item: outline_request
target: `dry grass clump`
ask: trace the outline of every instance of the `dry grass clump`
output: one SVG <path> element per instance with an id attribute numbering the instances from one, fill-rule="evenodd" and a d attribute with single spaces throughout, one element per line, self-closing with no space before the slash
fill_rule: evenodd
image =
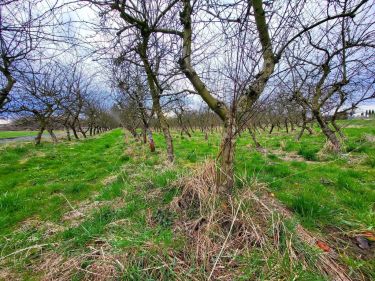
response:
<path id="1" fill-rule="evenodd" d="M 103 179 L 101 182 L 104 186 L 107 186 L 113 183 L 117 180 L 118 176 L 116 173 L 115 175 L 111 175 Z"/>
<path id="2" fill-rule="evenodd" d="M 117 280 L 120 276 L 118 268 L 124 267 L 116 258 L 114 255 L 107 253 L 109 245 L 103 245 L 99 248 L 93 246 L 89 247 L 90 251 L 84 254 L 68 258 L 62 256 L 53 252 L 47 252 L 43 254 L 39 262 L 34 265 L 34 270 L 38 272 L 43 272 L 43 276 L 41 280 L 47 281 L 51 280 L 60 281 L 72 280 L 75 277 L 79 277 L 79 280 L 93 280 L 97 281 L 112 280 Z"/>
<path id="3" fill-rule="evenodd" d="M 328 157 L 326 156 L 329 155 L 333 154 L 338 153 L 337 149 L 335 147 L 331 142 L 327 140 L 322 148 L 317 152 L 317 156 L 319 160 L 324 160 Z"/>
<path id="4" fill-rule="evenodd" d="M 187 178 L 180 179 L 178 185 L 182 187 L 181 195 L 173 200 L 171 204 L 171 209 L 181 214 L 180 218 L 175 224 L 175 231 L 184 233 L 188 238 L 184 252 L 183 260 L 188 263 L 193 267 L 205 267 L 204 278 L 215 280 L 231 280 L 240 275 L 241 269 L 236 258 L 253 247 L 264 247 L 266 239 L 266 220 L 260 219 L 264 214 L 244 212 L 248 209 L 245 205 L 249 202 L 249 193 L 242 194 L 240 200 L 236 196 L 222 197 L 217 193 L 215 182 L 215 171 L 216 169 L 214 161 L 207 161 L 203 166 L 199 167 L 194 174 Z"/>
<path id="5" fill-rule="evenodd" d="M 6 268 L 0 268 L 0 280 L 8 280 L 17 281 L 22 279 L 18 277 L 13 273 Z"/>
<path id="6" fill-rule="evenodd" d="M 375 136 L 373 135 L 367 134 L 366 133 L 364 137 L 365 141 L 366 141 L 370 143 L 375 143 Z"/>
<path id="7" fill-rule="evenodd" d="M 63 215 L 62 220 L 64 222 L 69 222 L 70 227 L 71 226 L 75 226 L 79 225 L 88 214 L 93 212 L 106 205 L 112 204 L 110 203 L 112 202 L 100 201 L 94 201 L 92 202 L 88 200 L 81 202 L 78 207 L 74 207 L 66 198 L 65 196 L 64 196 L 71 210 L 67 212 Z"/>
<path id="8" fill-rule="evenodd" d="M 181 188 L 181 195 L 175 198 L 171 204 L 171 209 L 180 215 L 174 226 L 175 232 L 184 234 L 188 239 L 180 259 L 190 267 L 205 269 L 196 277 L 201 280 L 234 280 L 243 274 L 247 264 L 241 262 L 240 257 L 246 255 L 256 249 L 262 253 L 264 261 L 280 251 L 280 260 L 286 255 L 290 260 L 291 265 L 299 263 L 305 268 L 315 269 L 335 280 L 350 280 L 344 269 L 336 261 L 338 256 L 331 249 L 329 253 L 320 253 L 316 244 L 319 240 L 297 223 L 293 231 L 285 224 L 285 220 L 292 220 L 292 214 L 268 193 L 265 186 L 255 181 L 251 184 L 251 188 L 240 190 L 238 194 L 226 195 L 219 195 L 215 186 L 215 174 L 216 168 L 214 161 L 207 161 L 190 176 L 179 180 L 178 184 Z M 287 277 L 290 272 L 282 276 L 283 273 L 273 274 L 273 268 L 267 268 L 270 280 L 279 280 Z"/>

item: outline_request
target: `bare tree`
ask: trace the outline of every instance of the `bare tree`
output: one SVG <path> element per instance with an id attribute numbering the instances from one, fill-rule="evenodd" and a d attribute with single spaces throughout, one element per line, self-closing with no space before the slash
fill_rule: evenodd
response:
<path id="1" fill-rule="evenodd" d="M 10 99 L 10 93 L 17 80 L 18 74 L 24 72 L 27 62 L 40 46 L 41 42 L 45 40 L 46 34 L 44 28 L 52 21 L 51 12 L 58 2 L 51 3 L 46 11 L 41 7 L 46 4 L 39 0 L 34 1 L 28 0 L 14 0 L 12 1 L 2 1 L 0 4 L 0 110 Z"/>
<path id="2" fill-rule="evenodd" d="M 170 65 L 171 48 L 174 48 L 173 37 L 162 35 L 169 35 L 171 30 L 160 27 L 168 22 L 173 23 L 171 11 L 178 2 L 178 0 L 168 1 L 151 1 L 143 0 L 130 3 L 123 1 L 115 1 L 87 0 L 87 2 L 94 4 L 101 9 L 101 16 L 110 23 L 115 23 L 119 28 L 116 33 L 117 37 L 115 51 L 117 50 L 118 59 L 124 61 L 128 60 L 135 64 L 142 66 L 146 75 L 149 89 L 151 94 L 152 102 L 152 108 L 158 119 L 167 145 L 167 156 L 169 161 L 173 163 L 174 157 L 173 141 L 169 128 L 168 122 L 162 107 L 162 100 L 164 95 L 170 88 L 173 73 L 163 70 L 162 66 Z M 170 22 L 166 17 L 169 16 Z M 174 21 L 176 25 L 179 22 Z"/>
<path id="3" fill-rule="evenodd" d="M 148 138 L 149 147 L 151 152 L 155 152 L 155 145 L 151 128 L 149 123 L 154 111 L 147 108 L 147 104 L 149 104 L 151 99 L 151 95 L 149 91 L 146 78 L 142 77 L 142 73 L 138 67 L 129 63 L 113 64 L 112 72 L 115 85 L 119 90 L 120 96 L 115 97 L 121 110 L 131 111 L 130 112 L 134 119 L 141 121 L 143 134 L 143 142 L 146 143 Z M 133 120 L 123 120 L 124 123 L 127 122 L 133 123 Z M 131 125 L 133 135 L 137 135 L 134 129 Z M 122 116 L 124 116 L 123 112 Z"/>
<path id="4" fill-rule="evenodd" d="M 333 23 L 320 26 L 319 29 L 304 34 L 306 44 L 300 43 L 292 45 L 288 53 L 289 70 L 280 78 L 280 83 L 288 87 L 294 98 L 300 105 L 305 115 L 309 112 L 319 125 L 334 151 L 340 151 L 342 147 L 340 140 L 344 135 L 335 121 L 339 115 L 350 111 L 364 101 L 375 97 L 374 82 L 375 65 L 372 59 L 375 39 L 372 29 L 375 24 L 371 17 L 371 7 L 366 5 L 357 18 L 341 18 Z M 335 5 L 335 9 L 343 13 L 347 12 L 349 1 L 344 1 Z"/>
<path id="5" fill-rule="evenodd" d="M 304 34 L 338 19 L 354 16 L 367 1 L 353 1 L 344 9 L 335 9 L 332 3 L 323 3 L 313 16 L 306 16 L 306 10 L 310 8 L 303 0 L 284 3 L 256 0 L 243 0 L 231 2 L 223 1 L 189 0 L 131 1 L 111 1 L 87 0 L 101 9 L 103 15 L 116 23 L 118 39 L 116 44 L 121 45 L 121 58 L 143 66 L 151 93 L 154 111 L 157 115 L 167 143 L 169 160 L 173 161 L 173 147 L 167 121 L 162 111 L 161 100 L 163 96 L 172 86 L 171 77 L 175 77 L 175 81 L 182 78 L 171 63 L 175 62 L 196 92 L 223 122 L 224 128 L 217 175 L 217 184 L 221 193 L 230 191 L 234 183 L 233 166 L 236 136 L 245 128 L 251 115 L 251 109 L 265 90 L 268 83 L 284 56 L 290 45 L 303 39 Z M 137 53 L 139 60 L 130 59 L 128 53 Z M 284 125 L 288 125 L 289 117 L 283 120 Z M 176 18 L 176 14 L 180 14 L 180 23 Z M 114 18 L 122 19 L 122 24 L 118 21 Z"/>
<path id="6" fill-rule="evenodd" d="M 42 134 L 46 129 L 54 142 L 57 142 L 57 138 L 53 131 L 56 119 L 54 119 L 58 114 L 63 98 L 64 100 L 63 87 L 64 72 L 63 69 L 58 63 L 50 62 L 44 64 L 33 65 L 29 64 L 28 68 L 28 72 L 22 75 L 16 90 L 15 96 L 9 105 L 11 112 L 25 116 L 31 115 L 39 124 L 39 132 L 35 139 L 36 144 L 40 144 Z"/>

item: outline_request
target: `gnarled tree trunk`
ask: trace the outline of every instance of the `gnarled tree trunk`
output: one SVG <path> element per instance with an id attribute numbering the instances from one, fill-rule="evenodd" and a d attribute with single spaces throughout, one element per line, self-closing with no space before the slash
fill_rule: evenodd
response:
<path id="1" fill-rule="evenodd" d="M 313 114 L 317 121 L 323 133 L 331 144 L 333 149 L 333 151 L 338 152 L 341 150 L 341 144 L 335 133 L 332 129 L 330 129 L 327 123 L 321 115 L 319 111 L 320 110 L 312 110 Z"/>
<path id="2" fill-rule="evenodd" d="M 53 142 L 56 143 L 58 142 L 58 140 L 52 129 L 48 128 L 48 130 L 47 130 L 50 135 Z"/>
<path id="3" fill-rule="evenodd" d="M 262 147 L 261 145 L 257 140 L 255 132 L 250 128 L 248 128 L 249 133 L 256 147 L 256 149 L 261 149 Z"/>
<path id="4" fill-rule="evenodd" d="M 71 126 L 71 130 L 73 131 L 73 136 L 74 134 L 75 139 L 79 139 L 77 132 L 74 126 Z"/>
<path id="5" fill-rule="evenodd" d="M 41 138 L 43 133 L 45 129 L 45 125 L 42 125 L 40 128 L 38 133 L 36 137 L 35 138 L 35 144 L 38 145 L 41 143 Z"/>
<path id="6" fill-rule="evenodd" d="M 139 48 L 139 53 L 144 65 L 145 70 L 147 77 L 147 79 L 152 97 L 153 109 L 157 116 L 166 142 L 167 150 L 167 157 L 169 162 L 174 162 L 174 152 L 172 136 L 171 136 L 168 123 L 165 117 L 160 104 L 160 94 L 162 90 L 158 83 L 158 79 L 153 70 L 149 62 L 147 55 L 147 46 L 149 37 L 145 35 L 143 43 Z"/>
<path id="7" fill-rule="evenodd" d="M 68 142 L 69 141 L 71 141 L 71 137 L 69 127 L 67 126 L 65 126 L 65 129 Z"/>
<path id="8" fill-rule="evenodd" d="M 236 134 L 235 119 L 230 117 L 224 125 L 224 133 L 221 145 L 219 157 L 219 164 L 217 168 L 217 173 L 216 178 L 217 182 L 217 186 L 220 193 L 227 193 L 231 191 L 234 185 L 234 163 L 235 141 L 235 132 Z"/>
<path id="9" fill-rule="evenodd" d="M 339 135 L 344 141 L 346 138 L 340 127 L 338 126 L 335 119 L 333 118 L 331 121 L 331 123 L 334 128 Z"/>

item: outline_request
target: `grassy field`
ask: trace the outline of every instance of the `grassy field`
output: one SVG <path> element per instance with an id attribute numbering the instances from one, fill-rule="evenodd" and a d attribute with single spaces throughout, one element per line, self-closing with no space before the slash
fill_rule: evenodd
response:
<path id="1" fill-rule="evenodd" d="M 0 131 L 0 140 L 3 139 L 11 139 L 21 137 L 34 137 L 36 136 L 38 132 L 36 131 Z M 54 132 L 57 136 L 58 137 L 62 136 L 65 137 L 65 132 L 58 130 L 54 131 Z M 43 139 L 47 137 L 48 138 L 50 137 L 47 131 L 44 131 L 43 135 Z M 80 137 L 80 132 L 79 135 Z"/>
<path id="2" fill-rule="evenodd" d="M 196 131 L 191 138 L 174 133 L 176 162 L 167 165 L 162 134 L 155 133 L 157 152 L 151 155 L 146 146 L 129 139 L 125 143 L 122 131 L 117 129 L 103 135 L 82 141 L 64 142 L 57 144 L 45 143 L 38 147 L 30 143 L 4 144 L 0 148 L 0 279 L 38 280 L 43 276 L 48 279 L 77 280 L 206 280 L 210 273 L 210 266 L 193 251 L 187 252 L 191 237 L 179 229 L 188 222 L 186 218 L 200 222 L 194 210 L 185 217 L 169 206 L 181 195 L 181 181 L 195 175 L 193 171 L 216 156 L 220 141 L 218 132 L 212 132 L 206 142 L 203 133 Z M 338 254 L 337 258 L 356 280 L 370 280 L 375 278 L 374 248 L 362 249 L 356 246 L 356 234 L 375 229 L 374 201 L 375 197 L 375 120 L 352 120 L 341 123 L 347 136 L 345 154 L 333 155 L 322 148 L 325 142 L 323 136 L 318 133 L 312 136 L 306 135 L 298 142 L 294 139 L 296 132 L 289 134 L 278 130 L 271 135 L 264 132 L 257 133 L 264 150 L 256 151 L 247 132 L 238 139 L 235 163 L 237 179 L 234 194 L 238 199 L 249 190 L 259 191 L 259 187 L 276 198 L 293 213 L 293 218 L 282 223 L 286 231 L 280 237 L 277 249 L 254 245 L 239 254 L 222 253 L 226 264 L 236 264 L 220 274 L 235 274 L 237 280 L 327 280 L 314 265 L 319 249 L 311 249 L 295 239 L 296 224 L 300 224 L 313 234 L 323 238 Z M 294 258 L 289 246 L 292 241 L 303 252 L 312 252 L 307 263 Z M 265 238 L 272 237 L 271 232 L 275 230 L 275 220 L 264 222 Z M 243 213 L 251 214 L 251 207 L 243 203 Z"/>
<path id="3" fill-rule="evenodd" d="M 25 137 L 26 136 L 36 136 L 37 134 L 37 132 L 35 131 L 0 131 L 0 139 L 7 138 Z"/>

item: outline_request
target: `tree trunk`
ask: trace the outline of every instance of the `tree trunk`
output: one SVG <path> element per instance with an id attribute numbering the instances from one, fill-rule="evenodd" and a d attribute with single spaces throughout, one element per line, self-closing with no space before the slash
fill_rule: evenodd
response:
<path id="1" fill-rule="evenodd" d="M 297 136 L 296 139 L 298 142 L 300 140 L 303 134 L 305 129 L 306 129 L 306 125 L 304 124 L 303 123 L 301 130 Z"/>
<path id="2" fill-rule="evenodd" d="M 160 105 L 160 98 L 159 94 L 155 93 L 156 90 L 155 85 L 152 81 L 149 81 L 149 85 L 153 85 L 153 90 L 154 94 L 152 95 L 153 107 L 156 114 L 158 118 L 160 125 L 162 131 L 166 142 L 167 150 L 167 157 L 169 162 L 173 162 L 174 160 L 174 152 L 173 141 L 170 132 L 168 123 L 162 111 L 162 109 Z"/>
<path id="3" fill-rule="evenodd" d="M 158 119 L 166 142 L 167 148 L 167 155 L 169 162 L 174 162 L 174 151 L 172 138 L 170 132 L 168 123 L 164 115 L 160 104 L 160 100 L 161 88 L 158 81 L 157 76 L 155 72 L 150 64 L 147 52 L 148 45 L 149 39 L 149 35 L 144 34 L 143 40 L 143 44 L 139 45 L 138 51 L 141 58 L 143 62 L 152 99 L 152 103 L 153 109 Z"/>
<path id="4" fill-rule="evenodd" d="M 295 130 L 294 123 L 291 119 L 290 122 L 291 131 L 294 131 Z"/>
<path id="5" fill-rule="evenodd" d="M 148 128 L 147 129 L 147 134 L 149 142 L 150 151 L 153 152 L 155 152 L 155 143 L 154 143 L 152 131 Z"/>
<path id="6" fill-rule="evenodd" d="M 276 124 L 277 128 L 278 133 L 281 129 L 280 124 L 280 122 L 277 122 Z"/>
<path id="7" fill-rule="evenodd" d="M 40 128 L 40 129 L 36 137 L 35 138 L 35 144 L 38 145 L 41 143 L 41 138 L 43 133 L 45 129 L 46 128 L 42 125 Z"/>
<path id="8" fill-rule="evenodd" d="M 85 131 L 83 130 L 80 124 L 78 126 L 79 130 L 85 139 L 86 138 L 87 138 Z"/>
<path id="9" fill-rule="evenodd" d="M 250 128 L 248 128 L 249 133 L 257 149 L 261 149 L 262 147 L 258 141 L 257 141 L 255 132 Z"/>
<path id="10" fill-rule="evenodd" d="M 284 122 L 285 124 L 286 132 L 289 133 L 288 126 L 288 122 L 286 118 Z"/>
<path id="11" fill-rule="evenodd" d="M 319 110 L 313 110 L 314 117 L 315 117 L 323 133 L 331 144 L 333 149 L 333 151 L 338 152 L 341 150 L 341 145 L 339 140 L 336 135 L 334 131 L 330 129 L 327 123 L 323 118 L 320 113 Z"/>
<path id="12" fill-rule="evenodd" d="M 75 139 L 79 139 L 77 132 L 74 126 L 71 126 L 72 132 L 73 130 L 73 134 L 75 138 Z"/>
<path id="13" fill-rule="evenodd" d="M 143 128 L 142 133 L 143 143 L 146 144 L 147 143 L 147 139 L 146 128 Z"/>
<path id="14" fill-rule="evenodd" d="M 181 132 L 181 136 L 183 132 L 184 133 L 190 138 L 191 138 L 191 134 L 189 133 L 189 129 L 187 127 L 183 126 Z"/>
<path id="15" fill-rule="evenodd" d="M 195 132 L 193 127 L 190 121 L 188 119 L 188 124 L 190 129 L 192 132 L 193 134 Z"/>
<path id="16" fill-rule="evenodd" d="M 66 136 L 68 141 L 71 141 L 71 137 L 69 127 L 67 126 L 65 126 Z"/>
<path id="17" fill-rule="evenodd" d="M 337 124 L 335 119 L 332 119 L 331 122 L 332 125 L 336 131 L 342 139 L 346 139 L 346 138 L 341 129 Z"/>
<path id="18" fill-rule="evenodd" d="M 224 133 L 222 141 L 221 146 L 219 157 L 219 165 L 217 169 L 216 180 L 217 185 L 219 193 L 230 193 L 234 185 L 234 162 L 235 140 L 235 126 L 234 122 L 235 122 L 234 118 L 230 118 L 224 125 Z"/>
<path id="19" fill-rule="evenodd" d="M 166 126 L 164 125 L 162 129 L 166 141 L 167 147 L 167 155 L 169 162 L 173 162 L 174 160 L 174 153 L 173 142 L 168 126 Z"/>
<path id="20" fill-rule="evenodd" d="M 56 143 L 58 142 L 58 140 L 52 129 L 49 129 L 47 130 L 50 135 L 53 142 Z"/>
<path id="21" fill-rule="evenodd" d="M 270 129 L 269 134 L 271 134 L 274 128 L 274 124 L 271 124 L 271 128 Z"/>

